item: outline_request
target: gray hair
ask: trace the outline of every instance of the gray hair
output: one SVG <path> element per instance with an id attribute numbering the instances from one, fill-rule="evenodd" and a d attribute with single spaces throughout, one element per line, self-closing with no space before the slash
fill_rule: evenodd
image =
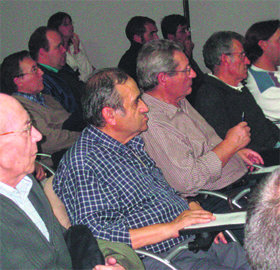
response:
<path id="1" fill-rule="evenodd" d="M 86 90 L 84 95 L 82 99 L 82 102 L 84 117 L 88 124 L 91 124 L 96 127 L 104 127 L 106 123 L 103 117 L 102 112 L 103 107 L 110 107 L 116 110 L 120 110 L 124 111 L 123 101 L 120 95 L 115 87 L 118 84 L 123 84 L 128 80 L 128 75 L 124 72 L 117 68 L 106 68 L 98 71 L 89 79 L 86 85 Z"/>
<path id="2" fill-rule="evenodd" d="M 280 269 L 280 194 L 280 169 L 277 169 L 264 181 L 256 188 L 253 194 L 248 208 L 246 225 L 245 230 L 245 236 L 244 247 L 247 252 L 249 262 L 254 270 L 273 269 Z"/>
<path id="3" fill-rule="evenodd" d="M 154 40 L 145 44 L 141 49 L 138 55 L 137 62 L 137 76 L 139 85 L 142 90 L 147 91 L 151 90 L 158 85 L 158 81 L 157 77 L 160 72 L 170 72 L 174 71 L 178 65 L 174 60 L 173 56 L 175 51 L 183 52 L 183 48 L 181 44 L 168 40 Z M 170 73 L 170 77 L 175 74 Z"/>
<path id="4" fill-rule="evenodd" d="M 213 73 L 214 71 L 215 66 L 219 66 L 221 62 L 221 55 L 223 54 L 230 53 L 232 48 L 232 41 L 233 39 L 238 40 L 243 46 L 244 42 L 244 37 L 239 34 L 235 32 L 229 31 L 219 31 L 221 32 L 216 32 L 210 36 L 210 37 L 206 42 L 203 47 L 203 54 L 204 60 L 206 67 L 210 69 Z"/>

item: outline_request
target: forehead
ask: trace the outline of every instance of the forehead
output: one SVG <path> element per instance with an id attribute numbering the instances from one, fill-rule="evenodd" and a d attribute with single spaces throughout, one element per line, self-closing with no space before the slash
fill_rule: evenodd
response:
<path id="1" fill-rule="evenodd" d="M 176 51 L 173 53 L 173 57 L 174 61 L 178 64 L 178 69 L 182 68 L 186 68 L 189 64 L 189 60 L 188 59 L 184 53 L 180 51 Z"/>
<path id="2" fill-rule="evenodd" d="M 182 25 L 180 25 L 182 24 L 178 25 L 176 32 L 183 31 L 184 31 L 188 30 L 188 26 L 186 24 Z"/>
<path id="3" fill-rule="evenodd" d="M 138 97 L 138 96 L 140 93 L 140 91 L 135 82 L 130 76 L 127 81 L 123 84 L 117 84 L 116 87 L 117 90 L 121 96 L 124 102 L 127 100 L 129 100 Z"/>
<path id="4" fill-rule="evenodd" d="M 275 32 L 269 39 L 270 40 L 275 41 L 273 40 L 278 40 L 280 37 L 280 28 L 278 28 Z"/>
<path id="5" fill-rule="evenodd" d="M 24 58 L 21 62 L 20 60 L 20 68 L 22 71 L 26 70 L 30 71 L 30 69 L 34 66 L 36 66 L 36 62 L 31 58 L 29 57 Z"/>
<path id="6" fill-rule="evenodd" d="M 159 30 L 157 28 L 154 24 L 150 23 L 147 23 L 144 25 L 146 30 L 145 33 L 155 32 Z"/>
<path id="7" fill-rule="evenodd" d="M 55 31 L 48 31 L 46 35 L 47 38 L 50 46 L 55 45 L 53 46 L 57 45 L 62 42 L 62 39 L 59 33 Z"/>
<path id="8" fill-rule="evenodd" d="M 66 24 L 71 23 L 71 19 L 67 16 L 63 18 L 62 23 L 68 23 Z"/>

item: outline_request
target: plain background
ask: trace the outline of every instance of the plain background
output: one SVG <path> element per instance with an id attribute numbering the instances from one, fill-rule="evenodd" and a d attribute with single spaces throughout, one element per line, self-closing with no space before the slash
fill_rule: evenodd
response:
<path id="1" fill-rule="evenodd" d="M 1 61 L 8 55 L 19 50 L 28 49 L 27 43 L 32 32 L 39 26 L 46 25 L 49 17 L 57 11 L 63 11 L 70 14 L 74 22 L 75 32 L 79 34 L 81 40 L 86 50 L 91 63 L 98 68 L 113 66 L 117 66 L 120 58 L 129 47 L 130 44 L 125 35 L 124 31 L 127 23 L 130 18 L 137 15 L 147 16 L 155 20 L 159 29 L 159 36 L 162 37 L 160 29 L 160 21 L 164 16 L 172 14 L 184 14 L 183 5 L 183 0 L 0 0 L 1 14 Z M 192 31 L 192 37 L 195 44 L 194 57 L 204 71 L 207 71 L 203 64 L 202 53 L 202 47 L 207 39 L 213 32 L 223 30 L 232 30 L 244 35 L 249 26 L 258 21 L 279 18 L 280 8 L 279 0 L 189 0 L 190 16 Z"/>

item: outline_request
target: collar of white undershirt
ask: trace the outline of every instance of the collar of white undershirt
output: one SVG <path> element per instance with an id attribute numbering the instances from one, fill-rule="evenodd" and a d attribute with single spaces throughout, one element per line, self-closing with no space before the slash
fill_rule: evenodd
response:
<path id="1" fill-rule="evenodd" d="M 239 83 L 238 86 L 234 86 L 230 85 L 223 81 L 219 78 L 216 76 L 210 73 L 207 74 L 212 77 L 213 77 L 218 80 L 222 82 L 227 85 L 233 89 L 237 91 L 242 92 L 242 88 L 245 86 L 241 83 Z"/>

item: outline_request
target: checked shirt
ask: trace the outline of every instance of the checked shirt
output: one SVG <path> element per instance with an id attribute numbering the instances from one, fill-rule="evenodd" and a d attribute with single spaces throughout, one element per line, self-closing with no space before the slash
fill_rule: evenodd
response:
<path id="1" fill-rule="evenodd" d="M 61 161 L 54 180 L 54 189 L 65 205 L 72 224 L 84 224 L 88 226 L 95 237 L 111 241 L 122 242 L 131 245 L 129 230 L 159 223 L 165 223 L 174 220 L 179 214 L 188 209 L 188 203 L 177 195 L 175 190 L 170 187 L 165 180 L 160 170 L 156 167 L 154 162 L 143 149 L 143 140 L 137 136 L 124 145 L 92 126 L 88 126 L 83 132 L 81 136 Z M 145 247 L 146 249 L 157 253 L 166 251 L 185 240 L 182 236 Z"/>

